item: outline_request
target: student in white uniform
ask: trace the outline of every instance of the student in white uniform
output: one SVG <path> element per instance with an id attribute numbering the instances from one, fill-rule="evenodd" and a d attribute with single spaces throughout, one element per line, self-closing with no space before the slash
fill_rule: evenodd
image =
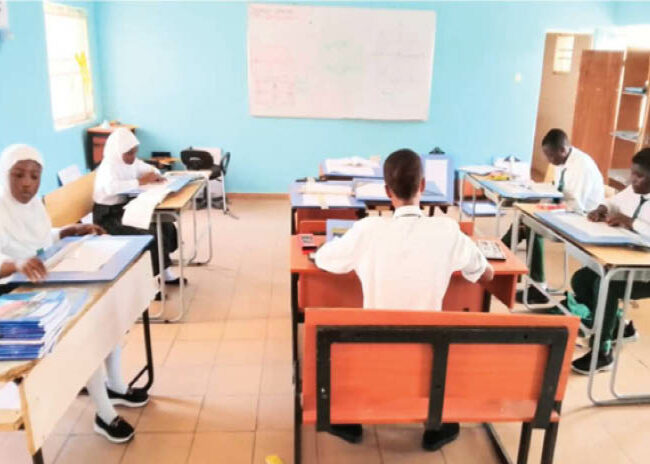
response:
<path id="1" fill-rule="evenodd" d="M 549 162 L 555 166 L 555 178 L 554 183 L 558 190 L 563 193 L 565 203 L 569 210 L 584 212 L 591 211 L 604 201 L 604 184 L 602 175 L 593 159 L 587 154 L 570 144 L 567 134 L 560 129 L 551 129 L 542 140 L 542 150 Z M 532 259 L 530 274 L 531 279 L 545 285 L 544 252 L 544 238 L 537 233 L 533 242 Z M 544 304 L 549 302 L 548 298 L 535 287 L 531 286 L 528 293 L 528 302 L 532 304 Z M 529 229 L 522 226 L 518 236 L 520 240 L 528 240 Z M 501 239 L 508 247 L 511 243 L 512 229 Z M 518 291 L 516 297 L 517 302 L 523 303 L 523 291 Z"/>
<path id="2" fill-rule="evenodd" d="M 631 176 L 631 185 L 590 212 L 587 218 L 596 222 L 606 222 L 612 226 L 622 227 L 635 232 L 650 242 L 650 169 L 650 148 L 645 148 L 632 157 Z M 613 358 L 611 350 L 612 341 L 616 338 L 618 330 L 618 301 L 624 297 L 626 282 L 624 273 L 611 282 L 606 300 L 602 334 L 597 364 L 597 371 L 609 370 L 613 364 Z M 594 315 L 598 299 L 600 277 L 590 269 L 585 267 L 577 271 L 572 278 L 572 286 L 577 301 L 587 306 Z M 636 271 L 632 290 L 631 299 L 650 298 L 650 271 Z M 591 357 L 591 351 L 585 355 L 575 360 L 572 365 L 573 370 L 579 373 L 588 374 Z M 637 338 L 636 330 L 630 321 L 624 328 L 625 341 L 631 341 Z"/>
<path id="3" fill-rule="evenodd" d="M 108 138 L 105 145 L 103 159 L 97 170 L 93 196 L 94 203 L 93 214 L 94 223 L 100 225 L 109 233 L 113 235 L 153 235 L 154 239 L 148 247 L 152 261 L 153 275 L 159 276 L 161 269 L 159 261 L 156 228 L 153 223 L 149 229 L 140 229 L 122 224 L 122 217 L 124 213 L 124 208 L 130 199 L 124 194 L 143 185 L 159 182 L 163 180 L 158 169 L 136 158 L 139 146 L 139 142 L 132 132 L 124 128 L 117 128 Z M 166 284 L 171 285 L 180 285 L 180 279 L 172 273 L 170 253 L 176 250 L 178 245 L 178 240 L 176 228 L 172 223 L 162 223 L 164 261 L 161 265 Z M 155 299 L 160 299 L 159 293 Z"/>
<path id="4" fill-rule="evenodd" d="M 46 268 L 36 256 L 39 250 L 43 250 L 64 237 L 105 233 L 100 226 L 78 224 L 59 229 L 53 229 L 48 215 L 41 201 L 37 196 L 44 162 L 39 152 L 30 146 L 17 144 L 7 147 L 0 156 L 0 248 L 1 261 L 0 266 L 0 277 L 5 277 L 18 271 L 24 273 L 34 282 L 41 281 L 47 274 Z M 114 443 L 122 443 L 130 440 L 134 434 L 134 428 L 118 415 L 113 406 L 118 404 L 130 407 L 144 406 L 148 401 L 148 396 L 145 390 L 129 388 L 121 377 L 121 348 L 119 344 L 106 360 L 107 379 L 102 367 L 98 368 L 87 384 L 89 394 L 97 410 L 95 418 L 94 430 Z M 4 292 L 12 290 L 5 287 Z"/>
<path id="5" fill-rule="evenodd" d="M 365 309 L 394 309 L 439 311 L 453 272 L 460 271 L 470 282 L 487 281 L 493 279 L 493 270 L 472 240 L 461 232 L 458 223 L 447 217 L 425 217 L 420 209 L 419 203 L 425 184 L 420 157 L 411 150 L 403 149 L 391 154 L 386 160 L 383 167 L 387 193 L 395 209 L 393 218 L 367 217 L 357 222 L 345 235 L 322 246 L 314 256 L 317 267 L 333 273 L 345 273 L 355 270 L 361 282 Z M 422 442 L 423 449 L 434 451 L 455 439 L 459 433 L 459 424 L 444 424 L 440 430 L 425 430 Z M 333 426 L 332 433 L 350 442 L 359 442 L 363 436 L 361 424 Z"/>

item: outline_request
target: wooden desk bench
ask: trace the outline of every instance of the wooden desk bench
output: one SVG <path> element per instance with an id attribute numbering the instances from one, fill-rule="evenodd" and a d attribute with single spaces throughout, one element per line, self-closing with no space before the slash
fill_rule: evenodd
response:
<path id="1" fill-rule="evenodd" d="M 317 431 L 327 431 L 332 424 L 356 423 L 367 424 L 423 423 L 433 430 L 445 422 L 483 422 L 502 462 L 510 462 L 489 422 L 522 422 L 518 463 L 527 463 L 532 429 L 545 429 L 542 464 L 552 464 L 560 416 L 579 320 L 574 317 L 404 311 L 382 311 L 347 309 L 311 309 L 306 313 L 302 384 L 298 378 L 295 390 L 295 463 L 300 464 L 301 423 L 316 424 Z"/>

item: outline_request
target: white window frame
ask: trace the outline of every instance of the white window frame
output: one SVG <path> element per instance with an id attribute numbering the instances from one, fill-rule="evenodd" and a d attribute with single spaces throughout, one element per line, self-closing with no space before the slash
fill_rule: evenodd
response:
<path id="1" fill-rule="evenodd" d="M 75 18 L 82 18 L 84 25 L 84 34 L 82 50 L 85 54 L 89 78 L 87 86 L 83 85 L 83 92 L 84 110 L 71 116 L 61 117 L 57 117 L 57 112 L 55 106 L 54 90 L 52 84 L 52 78 L 73 73 L 61 73 L 53 74 L 52 63 L 50 59 L 50 47 L 53 45 L 49 43 L 46 29 L 46 43 L 48 62 L 48 76 L 50 83 L 50 97 L 52 114 L 55 130 L 63 130 L 78 125 L 91 122 L 96 119 L 95 108 L 93 82 L 93 78 L 90 55 L 90 44 L 88 30 L 88 17 L 87 13 L 84 9 L 48 2 L 44 2 L 44 12 L 45 26 L 47 29 L 48 15 L 68 16 Z M 80 78 L 83 78 L 81 68 L 78 72 Z"/>
<path id="2" fill-rule="evenodd" d="M 569 34 L 562 34 L 557 36 L 554 49 L 553 68 L 553 72 L 556 74 L 570 74 L 573 64 L 573 58 L 575 47 L 575 35 Z M 566 43 L 566 42 L 570 42 L 570 46 Z"/>

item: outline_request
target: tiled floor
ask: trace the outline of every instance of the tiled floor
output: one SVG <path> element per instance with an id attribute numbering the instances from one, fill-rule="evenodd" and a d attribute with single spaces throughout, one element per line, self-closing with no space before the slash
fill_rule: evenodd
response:
<path id="1" fill-rule="evenodd" d="M 240 218 L 238 221 L 214 211 L 216 251 L 210 265 L 189 269 L 189 312 L 183 323 L 173 325 L 157 324 L 152 327 L 156 371 L 151 403 L 143 410 L 119 410 L 136 427 L 137 435 L 129 445 L 112 445 L 92 432 L 93 409 L 86 397 L 78 397 L 43 448 L 46 462 L 61 464 L 148 464 L 208 463 L 213 464 L 263 464 L 266 456 L 277 453 L 286 463 L 292 463 L 292 404 L 291 387 L 288 254 L 289 214 L 288 203 L 278 200 L 237 200 L 231 206 Z M 647 464 L 650 460 L 650 407 L 592 408 L 586 396 L 586 378 L 571 375 L 556 452 L 556 463 Z M 315 434 L 313 427 L 304 427 L 303 463 L 309 464 L 398 464 L 456 464 L 497 462 L 483 430 L 474 424 L 464 424 L 460 439 L 436 453 L 420 452 L 421 426 L 367 426 L 362 445 L 350 445 L 326 434 Z M 640 341 L 626 348 L 620 378 L 622 389 L 650 388 L 650 324 L 649 303 L 643 302 L 631 314 L 642 335 Z M 0 433 L 0 464 L 30 463 L 22 433 Z M 143 363 L 143 344 L 139 325 L 125 338 L 124 372 L 131 376 Z M 547 272 L 554 284 L 561 278 L 561 249 L 550 243 Z M 520 428 L 515 425 L 500 425 L 496 429 L 514 457 Z M 542 435 L 535 434 L 530 463 L 539 462 Z M 477 225 L 484 234 L 495 235 L 492 219 L 481 219 Z M 598 377 L 597 390 L 605 393 L 608 374 Z M 494 311 L 506 310 L 495 302 Z"/>

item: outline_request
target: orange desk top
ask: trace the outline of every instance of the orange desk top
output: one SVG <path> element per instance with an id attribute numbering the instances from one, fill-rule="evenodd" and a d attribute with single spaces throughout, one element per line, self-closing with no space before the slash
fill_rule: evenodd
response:
<path id="1" fill-rule="evenodd" d="M 309 258 L 308 253 L 303 252 L 300 241 L 297 235 L 290 236 L 291 243 L 290 248 L 290 269 L 291 273 L 308 274 L 316 274 L 326 272 L 318 268 Z M 501 248 L 507 257 L 506 261 L 489 261 L 493 267 L 496 275 L 517 275 L 529 273 L 526 265 L 503 244 L 499 242 Z M 326 241 L 326 236 L 314 236 L 314 240 L 317 246 L 321 245 Z"/>

